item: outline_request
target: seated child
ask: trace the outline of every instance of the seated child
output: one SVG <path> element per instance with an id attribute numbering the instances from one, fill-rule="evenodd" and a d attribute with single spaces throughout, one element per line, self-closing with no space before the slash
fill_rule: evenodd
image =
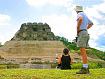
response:
<path id="1" fill-rule="evenodd" d="M 58 56 L 58 67 L 56 68 L 65 69 L 71 69 L 71 65 L 70 67 L 71 63 L 71 58 L 69 54 L 69 49 L 65 48 L 63 51 L 63 52 L 62 56 Z"/>

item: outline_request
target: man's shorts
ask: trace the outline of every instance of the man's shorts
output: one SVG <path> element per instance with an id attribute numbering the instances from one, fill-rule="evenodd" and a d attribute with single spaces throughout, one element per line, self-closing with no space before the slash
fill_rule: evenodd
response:
<path id="1" fill-rule="evenodd" d="M 89 47 L 88 42 L 90 37 L 89 36 L 88 32 L 86 31 L 81 31 L 78 36 L 77 42 L 77 46 L 81 48 L 81 47 L 85 48 Z"/>

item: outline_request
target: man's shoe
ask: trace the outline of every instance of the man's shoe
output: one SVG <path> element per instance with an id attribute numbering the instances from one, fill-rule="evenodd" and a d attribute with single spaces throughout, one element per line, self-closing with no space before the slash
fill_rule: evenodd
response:
<path id="1" fill-rule="evenodd" d="M 89 73 L 89 68 L 83 68 L 85 67 L 81 68 L 82 69 L 78 72 L 75 73 L 77 74 L 89 74 L 90 72 Z"/>

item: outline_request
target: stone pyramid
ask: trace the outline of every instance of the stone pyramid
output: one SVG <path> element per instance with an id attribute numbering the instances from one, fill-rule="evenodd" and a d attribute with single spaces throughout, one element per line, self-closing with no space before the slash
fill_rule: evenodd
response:
<path id="1" fill-rule="evenodd" d="M 17 56 L 15 57 L 19 56 L 17 57 L 23 56 L 21 57 L 32 56 L 55 56 L 55 55 L 60 53 L 60 55 L 65 47 L 62 42 L 58 41 L 56 38 L 56 37 L 52 31 L 51 33 L 51 29 L 47 23 L 43 24 L 44 23 L 23 23 L 18 31 L 11 40 L 6 42 L 2 48 L 3 51 L 7 53 L 7 56 L 13 57 Z"/>
<path id="2" fill-rule="evenodd" d="M 18 31 L 15 35 L 15 36 L 10 40 L 21 41 L 29 40 L 27 41 L 31 40 L 44 41 L 52 40 L 56 40 L 56 38 L 53 32 L 51 32 L 51 29 L 47 23 L 43 24 L 44 23 L 37 23 L 33 22 L 35 23 L 23 23 Z"/>

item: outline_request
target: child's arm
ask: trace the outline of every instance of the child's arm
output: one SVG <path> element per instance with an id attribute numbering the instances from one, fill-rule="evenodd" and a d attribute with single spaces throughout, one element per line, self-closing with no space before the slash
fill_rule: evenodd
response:
<path id="1" fill-rule="evenodd" d="M 61 56 L 58 56 L 58 64 L 61 64 Z"/>
<path id="2" fill-rule="evenodd" d="M 73 59 L 71 58 L 70 64 L 73 64 Z"/>

